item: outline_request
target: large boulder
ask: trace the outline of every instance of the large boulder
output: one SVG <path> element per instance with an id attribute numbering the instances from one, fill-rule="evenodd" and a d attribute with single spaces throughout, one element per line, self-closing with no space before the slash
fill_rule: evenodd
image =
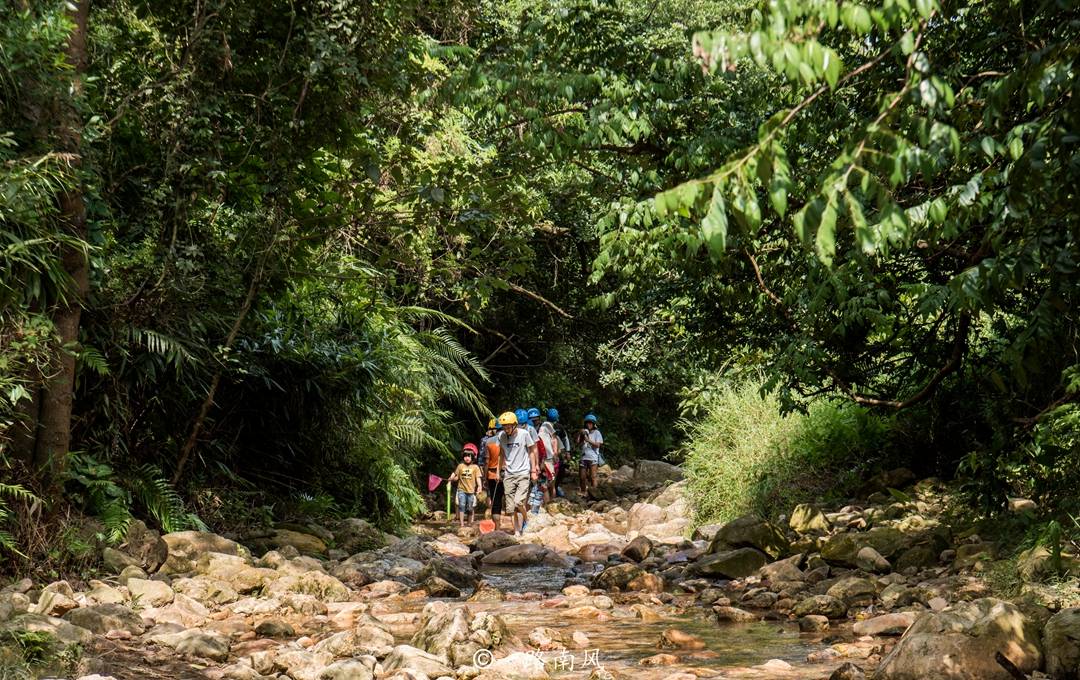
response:
<path id="1" fill-rule="evenodd" d="M 858 621 L 853 625 L 853 633 L 857 636 L 869 635 L 874 636 L 894 636 L 902 635 L 913 623 L 916 615 L 912 612 L 897 612 L 878 616 L 869 619 Z"/>
<path id="2" fill-rule="evenodd" d="M 6 636 L 30 633 L 42 633 L 51 636 L 63 649 L 73 645 L 87 646 L 93 639 L 93 631 L 68 620 L 51 617 L 40 614 L 26 613 L 18 615 L 4 623 L 0 623 L 0 636 Z M 76 611 L 81 611 L 81 608 L 68 613 L 65 617 Z M 143 631 L 140 626 L 139 632 Z"/>
<path id="3" fill-rule="evenodd" d="M 133 602 L 137 602 L 143 606 L 160 607 L 171 603 L 174 598 L 174 591 L 168 584 L 161 581 L 133 578 L 128 580 L 127 586 Z"/>
<path id="4" fill-rule="evenodd" d="M 665 515 L 664 509 L 656 505 L 649 503 L 635 503 L 629 510 L 627 526 L 627 532 L 639 532 L 648 527 L 660 524 L 664 521 Z"/>
<path id="5" fill-rule="evenodd" d="M 1062 610 L 1050 618 L 1043 631 L 1043 645 L 1046 655 L 1046 672 L 1056 680 L 1077 680 L 1080 676 L 1080 609 L 1075 607 Z"/>
<path id="6" fill-rule="evenodd" d="M 666 462 L 657 460 L 639 459 L 635 466 L 633 474 L 634 479 L 650 484 L 658 484 L 671 481 L 678 482 L 684 478 L 684 474 L 681 468 Z"/>
<path id="7" fill-rule="evenodd" d="M 311 571 L 303 574 L 285 576 L 271 582 L 267 588 L 267 592 L 272 595 L 284 595 L 292 593 L 310 595 L 324 602 L 341 602 L 348 601 L 351 596 L 349 589 L 338 579 L 325 573 L 317 571 Z"/>
<path id="8" fill-rule="evenodd" d="M 865 606 L 873 603 L 876 595 L 876 586 L 872 580 L 858 577 L 846 577 L 833 584 L 827 591 L 826 595 L 842 600 L 849 606 Z"/>
<path id="9" fill-rule="evenodd" d="M 196 559 L 200 554 L 211 552 L 239 556 L 245 556 L 245 552 L 237 542 L 212 533 L 196 531 L 183 531 L 166 534 L 162 537 L 168 547 L 169 555 L 176 555 L 192 560 Z"/>
<path id="10" fill-rule="evenodd" d="M 1038 626 L 1011 603 L 991 598 L 982 598 L 941 611 L 924 613 L 912 625 L 893 649 L 883 660 L 875 677 L 879 680 L 920 680 L 927 678 L 946 680 L 1011 680 L 1012 675 L 995 660 L 995 654 L 1000 652 L 1022 672 L 1028 674 L 1040 668 L 1043 658 Z"/>
<path id="11" fill-rule="evenodd" d="M 482 557 L 482 563 L 486 565 L 525 565 L 548 564 L 554 566 L 563 566 L 565 562 L 564 558 L 543 545 L 526 543 L 509 546 L 494 551 Z"/>
<path id="12" fill-rule="evenodd" d="M 759 575 L 764 579 L 772 583 L 791 582 L 800 582 L 805 580 L 805 574 L 799 567 L 804 555 L 799 554 L 762 566 L 759 570 Z"/>
<path id="13" fill-rule="evenodd" d="M 434 612 L 428 613 L 422 618 L 419 630 L 415 633 L 410 642 L 412 646 L 435 655 L 450 662 L 455 644 L 467 642 L 470 634 L 470 611 L 464 607 L 453 607 L 440 612 Z"/>
<path id="14" fill-rule="evenodd" d="M 175 649 L 177 653 L 185 656 L 210 659 L 219 662 L 227 659 L 230 648 L 229 638 L 218 633 L 201 631 L 196 629 L 189 629 L 181 632 L 153 635 L 150 639 L 154 642 Z"/>
<path id="15" fill-rule="evenodd" d="M 327 545 L 323 540 L 314 535 L 292 529 L 276 528 L 271 535 L 248 540 L 245 542 L 251 546 L 256 554 L 261 554 L 269 550 L 280 550 L 291 547 L 301 554 L 317 556 L 327 553 Z"/>
<path id="16" fill-rule="evenodd" d="M 788 553 L 790 545 L 783 532 L 770 522 L 757 517 L 746 516 L 735 519 L 724 525 L 715 535 L 709 547 L 709 553 L 723 552 L 735 548 L 753 548 L 766 554 L 774 560 Z"/>
<path id="17" fill-rule="evenodd" d="M 69 611 L 63 616 L 64 620 L 74 625 L 100 635 L 113 630 L 121 630 L 136 635 L 142 634 L 145 629 L 144 621 L 129 608 L 120 604 L 98 604 Z"/>
<path id="18" fill-rule="evenodd" d="M 313 647 L 312 651 L 329 654 L 336 658 L 357 657 L 364 655 L 372 655 L 378 657 L 383 657 L 390 653 L 394 645 L 394 637 L 386 627 L 373 618 L 367 616 L 352 629 L 337 633 L 321 641 Z"/>
<path id="19" fill-rule="evenodd" d="M 753 574 L 766 564 L 767 556 L 762 552 L 753 548 L 745 547 L 704 555 L 695 562 L 693 568 L 696 573 L 702 576 L 717 577 L 723 577 L 731 579 L 742 578 Z"/>
<path id="20" fill-rule="evenodd" d="M 505 531 L 497 530 L 482 535 L 475 540 L 474 547 L 486 555 L 502 548 L 505 548 L 517 544 L 516 539 Z"/>
<path id="21" fill-rule="evenodd" d="M 894 557 L 908 546 L 908 538 L 899 530 L 889 527 L 874 527 L 865 532 L 853 532 L 836 534 L 827 538 L 821 548 L 821 557 L 831 564 L 853 567 L 858 567 L 858 555 L 861 549 L 870 546 L 886 559 Z"/>

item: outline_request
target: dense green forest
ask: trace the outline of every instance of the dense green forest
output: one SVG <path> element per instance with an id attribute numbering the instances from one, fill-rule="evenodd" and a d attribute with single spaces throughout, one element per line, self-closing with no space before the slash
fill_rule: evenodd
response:
<path id="1" fill-rule="evenodd" d="M 0 14 L 0 542 L 7 558 L 42 549 L 40 526 L 57 524 L 61 536 L 83 516 L 98 518 L 100 538 L 118 538 L 134 513 L 170 530 L 205 524 L 220 530 L 298 513 L 349 513 L 403 528 L 424 504 L 416 481 L 507 405 L 555 406 L 574 420 L 592 408 L 600 414 L 613 459 L 684 457 L 696 475 L 746 476 L 723 491 L 757 485 L 758 508 L 782 488 L 837 492 L 878 468 L 900 466 L 960 480 L 989 512 L 1014 494 L 1034 498 L 1047 519 L 1066 524 L 1080 511 L 1080 336 L 1080 200 L 1080 11 L 1074 1 L 601 0 L 252 2 L 117 0 L 1 1 Z M 736 418 L 754 407 L 803 428 L 778 442 L 770 426 L 757 450 L 736 452 L 743 434 L 770 420 Z M 735 461 L 735 473 L 709 465 Z"/>

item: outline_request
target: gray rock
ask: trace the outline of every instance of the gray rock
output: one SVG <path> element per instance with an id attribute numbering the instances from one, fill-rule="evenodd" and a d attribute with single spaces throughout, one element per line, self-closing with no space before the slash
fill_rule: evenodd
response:
<path id="1" fill-rule="evenodd" d="M 203 658 L 220 662 L 227 659 L 230 647 L 229 639 L 221 634 L 202 631 L 197 629 L 190 629 L 176 633 L 154 635 L 150 637 L 151 641 L 175 649 L 179 654 L 190 657 Z"/>
<path id="2" fill-rule="evenodd" d="M 607 568 L 593 578 L 592 587 L 606 590 L 619 589 L 626 589 L 629 583 L 638 577 L 645 573 L 641 568 L 633 564 L 618 564 Z"/>
<path id="3" fill-rule="evenodd" d="M 841 600 L 849 606 L 864 606 L 872 603 L 876 595 L 876 584 L 869 579 L 857 577 L 845 577 L 834 584 L 826 591 L 828 596 Z"/>
<path id="4" fill-rule="evenodd" d="M 916 616 L 914 612 L 899 612 L 879 616 L 856 622 L 853 627 L 853 632 L 858 636 L 868 635 L 875 636 L 898 636 L 903 634 L 915 620 Z"/>
<path id="5" fill-rule="evenodd" d="M 639 459 L 635 466 L 633 474 L 634 479 L 640 481 L 651 484 L 657 484 L 672 481 L 680 481 L 685 477 L 682 469 L 672 464 L 657 460 Z"/>
<path id="6" fill-rule="evenodd" d="M 959 604 L 944 611 L 923 613 L 906 632 L 900 641 L 882 661 L 875 677 L 881 680 L 920 680 L 931 677 L 942 680 L 1011 680 L 1012 675 L 996 662 L 994 654 L 1001 652 L 1022 672 L 1028 674 L 1040 668 L 1043 660 L 1042 643 L 1037 626 L 1012 604 L 991 598 L 985 598 Z"/>
<path id="7" fill-rule="evenodd" d="M 761 618 L 756 614 L 733 606 L 719 605 L 712 608 L 718 621 L 722 622 L 741 623 L 749 623 L 758 621 Z"/>
<path id="8" fill-rule="evenodd" d="M 901 571 L 913 567 L 921 569 L 936 566 L 938 562 L 938 552 L 928 545 L 917 545 L 903 552 L 896 561 L 894 566 L 896 570 Z"/>
<path id="9" fill-rule="evenodd" d="M 439 598 L 456 598 L 461 596 L 461 590 L 449 582 L 440 577 L 432 575 L 426 579 L 420 584 L 420 588 L 426 592 L 430 597 Z"/>
<path id="10" fill-rule="evenodd" d="M 63 619 L 45 616 L 40 614 L 25 613 L 17 615 L 4 623 L 0 625 L 0 633 L 5 634 L 30 632 L 35 633 L 46 633 L 52 636 L 59 644 L 63 648 L 73 645 L 88 645 L 94 637 L 92 631 Z M 72 610 L 72 612 L 81 611 L 81 609 Z"/>
<path id="11" fill-rule="evenodd" d="M 846 614 L 848 607 L 841 599 L 828 595 L 814 595 L 801 600 L 792 611 L 796 617 L 802 617 L 810 615 L 818 615 L 833 619 L 843 618 Z"/>
<path id="12" fill-rule="evenodd" d="M 753 548 L 766 554 L 773 559 L 777 559 L 787 554 L 790 544 L 781 530 L 766 520 L 751 516 L 744 516 L 736 519 L 726 524 L 716 533 L 709 547 L 709 553 L 723 552 L 735 548 Z"/>
<path id="13" fill-rule="evenodd" d="M 169 553 L 168 545 L 157 531 L 151 530 L 141 520 L 134 520 L 129 524 L 122 547 L 123 551 L 136 560 L 136 564 L 150 573 L 156 572 L 167 560 Z"/>
<path id="14" fill-rule="evenodd" d="M 829 521 L 821 510 L 809 504 L 799 504 L 793 510 L 789 522 L 790 528 L 799 534 L 820 533 L 828 532 L 831 528 Z"/>
<path id="15" fill-rule="evenodd" d="M 123 630 L 135 635 L 140 635 L 146 629 L 142 619 L 129 608 L 120 604 L 98 604 L 72 610 L 63 617 L 65 621 L 98 634 L 102 635 L 112 630 Z"/>
<path id="16" fill-rule="evenodd" d="M 386 656 L 393 648 L 395 639 L 387 627 L 367 616 L 362 622 L 352 629 L 337 633 L 321 641 L 313 647 L 312 651 L 329 655 L 336 658 L 349 657 L 356 657 L 367 655 L 379 657 Z"/>
<path id="17" fill-rule="evenodd" d="M 255 627 L 255 632 L 259 637 L 268 638 L 292 638 L 296 636 L 296 632 L 292 625 L 285 621 L 280 619 L 269 619 L 261 622 Z"/>
<path id="18" fill-rule="evenodd" d="M 850 662 L 846 662 L 840 666 L 829 676 L 829 680 L 865 680 L 866 676 L 865 672 L 855 664 Z"/>
<path id="19" fill-rule="evenodd" d="M 111 547 L 104 547 L 102 554 L 102 560 L 105 567 L 110 573 L 119 574 L 125 567 L 132 566 L 139 567 L 139 561 L 133 557 L 121 551 Z"/>
<path id="20" fill-rule="evenodd" d="M 1052 678 L 1068 680 L 1080 678 L 1080 608 L 1073 607 L 1061 610 L 1050 618 L 1043 631 L 1043 644 L 1046 654 L 1046 671 Z"/>
<path id="21" fill-rule="evenodd" d="M 392 649 L 391 653 L 383 660 L 383 667 L 386 672 L 391 673 L 395 671 L 405 669 L 420 672 L 430 677 L 453 676 L 454 672 L 442 658 L 409 645 L 398 645 Z"/>
<path id="22" fill-rule="evenodd" d="M 860 548 L 856 555 L 855 560 L 856 567 L 865 571 L 876 573 L 888 573 L 892 568 L 891 564 L 876 550 L 870 546 L 865 546 Z"/>
<path id="23" fill-rule="evenodd" d="M 160 581 L 134 578 L 127 580 L 127 586 L 133 601 L 145 606 L 160 607 L 168 604 L 173 601 L 175 594 L 171 587 L 166 583 Z"/>
<path id="24" fill-rule="evenodd" d="M 762 566 L 759 570 L 759 575 L 764 579 L 772 583 L 783 582 L 796 582 L 805 580 L 805 574 L 798 568 L 803 556 L 800 554 Z"/>
<path id="25" fill-rule="evenodd" d="M 169 555 L 174 555 L 194 561 L 200 554 L 210 552 L 242 556 L 247 553 L 236 542 L 208 532 L 190 531 L 168 533 L 162 537 L 168 547 Z"/>
<path id="26" fill-rule="evenodd" d="M 638 536 L 631 541 L 621 552 L 623 556 L 636 562 L 640 562 L 648 557 L 652 550 L 653 544 L 651 540 L 645 536 Z"/>
<path id="27" fill-rule="evenodd" d="M 562 563 L 563 559 L 547 547 L 537 544 L 516 544 L 495 550 L 483 557 L 482 563 L 486 565 L 526 565 Z"/>
<path id="28" fill-rule="evenodd" d="M 693 568 L 697 574 L 710 577 L 741 578 L 754 574 L 768 561 L 765 554 L 753 548 L 739 548 L 733 550 L 705 555 L 695 562 Z"/>
<path id="29" fill-rule="evenodd" d="M 489 554 L 497 550 L 517 544 L 516 538 L 505 532 L 497 530 L 482 535 L 475 540 L 474 547 L 485 554 Z"/>
<path id="30" fill-rule="evenodd" d="M 821 632 L 829 629 L 830 625 L 829 618 L 826 616 L 815 614 L 809 614 L 801 617 L 798 622 L 800 631 L 805 632 Z"/>
<path id="31" fill-rule="evenodd" d="M 424 582 L 431 578 L 436 577 L 452 584 L 459 589 L 471 589 L 481 580 L 481 574 L 472 565 L 472 561 L 467 557 L 441 557 L 430 560 L 426 566 L 416 575 L 417 581 Z"/>
<path id="32" fill-rule="evenodd" d="M 362 662 L 354 659 L 349 659 L 332 663 L 324 669 L 319 676 L 319 680 L 373 680 L 374 676 L 372 669 Z"/>

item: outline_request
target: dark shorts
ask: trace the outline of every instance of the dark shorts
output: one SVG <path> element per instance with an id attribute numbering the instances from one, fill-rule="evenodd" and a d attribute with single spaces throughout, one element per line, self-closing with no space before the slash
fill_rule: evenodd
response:
<path id="1" fill-rule="evenodd" d="M 501 514 L 504 504 L 503 495 L 503 485 L 501 480 L 493 480 L 489 479 L 487 482 L 487 492 L 489 505 L 493 516 Z"/>
<path id="2" fill-rule="evenodd" d="M 596 462 L 594 461 L 582 460 L 579 465 L 581 469 L 588 470 L 595 466 Z"/>

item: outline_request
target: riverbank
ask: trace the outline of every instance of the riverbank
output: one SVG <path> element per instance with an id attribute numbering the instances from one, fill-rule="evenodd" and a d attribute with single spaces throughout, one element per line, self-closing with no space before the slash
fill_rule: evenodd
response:
<path id="1" fill-rule="evenodd" d="M 458 528 L 436 512 L 403 539 L 381 533 L 360 519 L 330 525 L 294 524 L 238 540 L 206 533 L 183 532 L 162 536 L 135 524 L 121 549 L 105 549 L 103 572 L 83 582 L 14 583 L 0 593 L 0 632 L 7 644 L 0 660 L 8 678 L 29 670 L 42 677 L 180 678 L 309 680 L 454 678 L 464 680 L 631 677 L 660 678 L 956 678 L 1070 677 L 1080 659 L 1080 602 L 1074 583 L 1038 584 L 1050 554 L 1034 550 L 1015 563 L 1021 584 L 1009 602 L 995 588 L 1003 547 L 956 522 L 950 489 L 935 480 L 916 481 L 902 470 L 867 482 L 865 499 L 839 508 L 801 507 L 774 522 L 750 517 L 694 530 L 679 469 L 652 460 L 608 474 L 597 493 L 603 500 L 585 503 L 572 495 L 534 514 L 523 537 Z"/>

